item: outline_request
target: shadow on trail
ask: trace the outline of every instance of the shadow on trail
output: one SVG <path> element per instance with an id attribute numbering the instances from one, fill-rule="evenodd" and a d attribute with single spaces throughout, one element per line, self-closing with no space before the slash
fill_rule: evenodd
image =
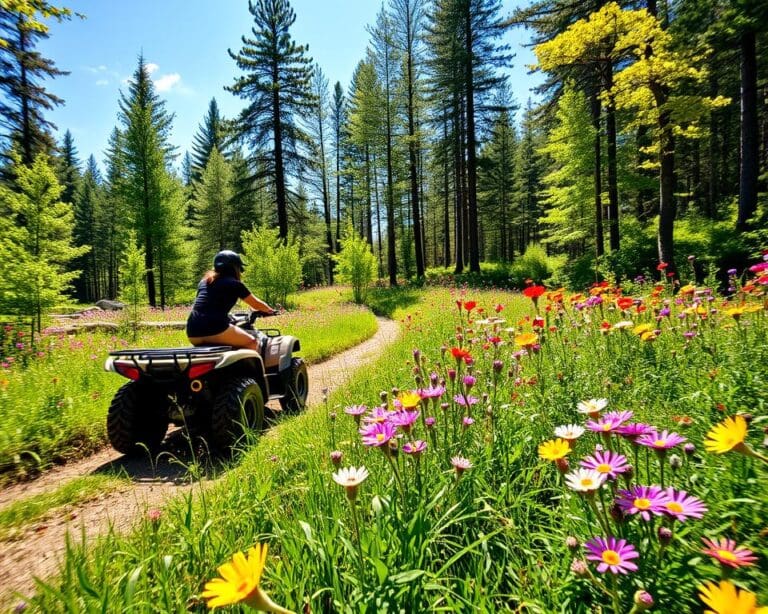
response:
<path id="1" fill-rule="evenodd" d="M 374 288 L 369 290 L 365 303 L 376 315 L 392 318 L 395 311 L 399 308 L 404 308 L 417 303 L 420 297 L 420 289 L 412 287 L 396 287 L 394 288 Z"/>

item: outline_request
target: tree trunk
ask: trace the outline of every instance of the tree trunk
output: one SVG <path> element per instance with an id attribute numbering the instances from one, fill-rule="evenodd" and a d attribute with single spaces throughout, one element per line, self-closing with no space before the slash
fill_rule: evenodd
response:
<path id="1" fill-rule="evenodd" d="M 757 109 L 757 77 L 756 36 L 754 31 L 749 30 L 742 34 L 740 43 L 741 53 L 741 110 L 739 192 L 737 223 L 736 227 L 738 231 L 746 231 L 750 226 L 749 220 L 756 214 L 759 167 L 759 139 Z"/>
<path id="2" fill-rule="evenodd" d="M 595 129 L 594 150 L 594 183 L 595 205 L 595 235 L 596 255 L 598 258 L 604 255 L 604 238 L 602 218 L 603 218 L 602 207 L 602 188 L 601 165 L 601 152 L 600 117 L 601 105 L 596 91 L 591 97 L 591 108 L 593 125 Z"/>
<path id="3" fill-rule="evenodd" d="M 272 98 L 272 119 L 274 142 L 275 186 L 275 192 L 278 222 L 279 236 L 283 241 L 287 240 L 288 232 L 287 204 L 286 200 L 285 179 L 282 142 L 281 110 L 279 89 L 274 86 Z M 277 63 L 273 63 L 272 70 L 273 85 L 279 83 L 279 76 Z"/>
<path id="4" fill-rule="evenodd" d="M 660 164 L 659 220 L 658 233 L 658 249 L 659 261 L 668 265 L 665 273 L 672 273 L 676 272 L 674 257 L 674 223 L 676 215 L 676 204 L 674 199 L 675 177 L 674 152 L 675 142 L 668 110 L 662 111 L 659 116 L 660 150 L 661 159 Z"/>
<path id="5" fill-rule="evenodd" d="M 466 84 L 466 132 L 467 154 L 467 202 L 469 246 L 469 264 L 471 272 L 480 272 L 479 237 L 477 202 L 477 171 L 474 98 L 473 63 L 473 35 L 470 4 L 468 1 L 465 18 L 466 56 L 465 72 Z"/>
<path id="6" fill-rule="evenodd" d="M 445 149 L 443 166 L 444 200 L 443 231 L 443 266 L 448 268 L 451 258 L 450 225 L 450 201 L 449 178 L 449 158 L 450 144 L 448 138 L 448 114 L 446 109 L 443 125 L 443 132 Z"/>

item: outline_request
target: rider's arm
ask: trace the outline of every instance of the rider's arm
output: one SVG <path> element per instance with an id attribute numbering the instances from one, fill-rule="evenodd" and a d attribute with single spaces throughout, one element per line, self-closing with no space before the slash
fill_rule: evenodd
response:
<path id="1" fill-rule="evenodd" d="M 244 302 L 254 309 L 261 312 L 271 314 L 275 311 L 266 303 L 252 294 L 250 294 L 244 298 Z"/>

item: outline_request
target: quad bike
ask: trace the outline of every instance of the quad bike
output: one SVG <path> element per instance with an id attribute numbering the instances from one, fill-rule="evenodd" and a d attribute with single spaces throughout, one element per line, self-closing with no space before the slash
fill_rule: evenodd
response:
<path id="1" fill-rule="evenodd" d="M 308 393 L 308 370 L 303 360 L 292 355 L 301 349 L 299 340 L 274 329 L 254 329 L 255 319 L 264 314 L 237 312 L 230 316 L 232 323 L 255 334 L 259 342 L 259 350 L 234 348 L 230 346 L 207 346 L 161 349 L 124 349 L 110 352 L 104 368 L 130 379 L 116 393 L 108 410 L 107 429 L 109 440 L 116 450 L 125 454 L 137 453 L 146 447 L 151 452 L 157 451 L 166 434 L 169 424 L 187 427 L 191 432 L 203 434 L 211 445 L 220 449 L 231 449 L 248 431 L 261 432 L 265 416 L 265 401 L 278 400 L 282 410 L 287 413 L 299 412 L 304 408 Z"/>

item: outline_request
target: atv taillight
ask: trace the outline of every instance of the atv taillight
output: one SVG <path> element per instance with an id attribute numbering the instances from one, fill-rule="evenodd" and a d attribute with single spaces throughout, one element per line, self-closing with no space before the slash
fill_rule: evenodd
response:
<path id="1" fill-rule="evenodd" d="M 189 379 L 195 379 L 200 377 L 204 375 L 215 368 L 216 362 L 203 362 L 201 363 L 193 364 L 189 369 L 188 374 Z"/>
<path id="2" fill-rule="evenodd" d="M 120 374 L 134 381 L 140 379 L 141 372 L 139 368 L 132 363 L 124 361 L 115 361 L 114 364 L 115 370 Z"/>

